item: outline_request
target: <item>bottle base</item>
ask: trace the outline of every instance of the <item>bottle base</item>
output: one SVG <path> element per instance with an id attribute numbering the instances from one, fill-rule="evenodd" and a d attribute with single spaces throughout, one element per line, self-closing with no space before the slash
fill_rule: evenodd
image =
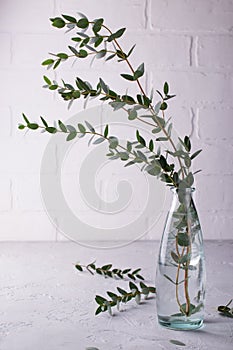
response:
<path id="1" fill-rule="evenodd" d="M 189 330 L 195 330 L 201 328 L 203 325 L 203 321 L 202 319 L 190 320 L 182 320 L 172 319 L 168 317 L 163 317 L 159 316 L 158 319 L 159 324 L 163 327 L 168 328 L 174 330 L 180 330 L 184 331 Z"/>

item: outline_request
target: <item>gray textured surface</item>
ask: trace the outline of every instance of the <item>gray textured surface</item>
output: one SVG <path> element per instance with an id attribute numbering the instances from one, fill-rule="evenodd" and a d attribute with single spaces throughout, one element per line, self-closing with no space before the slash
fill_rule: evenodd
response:
<path id="1" fill-rule="evenodd" d="M 83 350 L 87 347 L 95 347 L 101 350 L 125 349 L 130 350 L 175 349 L 181 348 L 169 343 L 170 339 L 182 340 L 188 349 L 212 350 L 233 349 L 233 320 L 219 316 L 215 309 L 217 305 L 227 302 L 233 295 L 232 281 L 233 259 L 233 242 L 206 242 L 207 274 L 208 282 L 205 326 L 201 330 L 190 332 L 180 332 L 163 329 L 157 323 L 154 299 L 148 300 L 145 304 L 137 306 L 133 301 L 120 312 L 111 318 L 107 313 L 94 317 L 95 306 L 94 294 L 104 295 L 105 290 L 113 290 L 118 285 L 126 288 L 126 282 L 113 280 L 78 272 L 72 265 L 78 261 L 88 263 L 96 258 L 98 264 L 102 264 L 111 262 L 118 267 L 143 267 L 143 273 L 147 278 L 149 283 L 153 283 L 155 271 L 158 242 L 138 242 L 115 250 L 96 250 L 83 247 L 73 243 L 1 243 L 0 254 L 0 350 Z"/>

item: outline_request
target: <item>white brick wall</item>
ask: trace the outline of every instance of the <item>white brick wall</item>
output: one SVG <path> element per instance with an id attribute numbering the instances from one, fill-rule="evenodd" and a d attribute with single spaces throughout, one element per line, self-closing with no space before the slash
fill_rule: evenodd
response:
<path id="1" fill-rule="evenodd" d="M 36 121 L 43 114 L 48 120 L 67 119 L 82 109 L 82 104 L 78 102 L 69 112 L 67 106 L 56 94 L 42 89 L 42 77 L 45 71 L 39 63 L 48 56 L 47 52 L 65 51 L 69 36 L 50 26 L 49 18 L 62 13 L 73 15 L 78 11 L 85 13 L 91 18 L 104 17 L 109 25 L 114 29 L 126 26 L 127 30 L 123 44 L 128 49 L 136 42 L 137 46 L 132 61 L 135 66 L 144 61 L 148 72 L 144 81 L 147 89 L 161 89 L 164 81 L 168 81 L 177 98 L 170 104 L 170 113 L 174 118 L 176 130 L 183 136 L 188 133 L 192 136 L 193 148 L 203 148 L 203 152 L 195 163 L 195 169 L 203 168 L 203 173 L 197 175 L 197 190 L 196 197 L 205 238 L 232 239 L 233 223 L 233 192 L 232 188 L 233 174 L 233 38 L 233 0 L 103 0 L 99 1 L 61 0 L 0 0 L 0 52 L 1 101 L 0 110 L 1 119 L 0 136 L 1 157 L 0 168 L 0 221 L 1 225 L 0 240 L 59 240 L 63 238 L 51 223 L 44 210 L 41 200 L 39 181 L 40 165 L 49 136 L 30 133 L 18 132 L 17 125 L 21 120 L 20 114 L 23 111 Z M 72 71 L 71 64 L 67 63 L 55 72 L 47 73 L 51 78 L 62 77 L 70 81 L 77 75 L 95 83 L 101 75 L 117 90 L 124 91 L 128 84 L 119 79 L 119 72 L 127 72 L 127 68 L 113 63 L 104 64 L 100 61 L 96 62 L 92 68 L 87 67 L 86 61 L 76 63 Z M 143 211 L 141 205 L 130 205 L 121 219 L 123 224 Z M 110 200 L 106 194 L 110 178 L 103 184 L 104 179 L 96 177 L 96 191 L 104 198 Z M 143 238 L 149 239 L 160 239 L 164 218 L 163 214 L 157 226 Z M 82 210 L 84 221 L 93 220 L 101 223 L 102 218 L 90 209 Z M 127 170 L 121 169 L 119 163 L 119 170 L 114 166 L 112 180 L 127 178 Z M 53 148 L 54 158 L 48 170 L 48 177 L 57 172 L 56 149 Z M 128 176 L 135 176 L 133 183 L 141 183 L 144 179 L 136 168 L 135 173 Z M 100 125 L 106 116 L 100 114 L 96 116 L 95 123 Z M 145 229 L 154 221 L 150 217 L 144 217 Z M 75 158 L 70 170 L 77 171 Z M 112 200 L 116 200 L 117 195 L 111 188 Z M 82 150 L 85 151 L 85 147 L 80 145 L 76 153 Z M 111 217 L 105 219 L 111 227 Z M 84 206 L 78 203 L 76 209 Z M 139 201 L 144 196 L 139 194 Z M 75 201 L 69 205 L 75 205 Z"/>

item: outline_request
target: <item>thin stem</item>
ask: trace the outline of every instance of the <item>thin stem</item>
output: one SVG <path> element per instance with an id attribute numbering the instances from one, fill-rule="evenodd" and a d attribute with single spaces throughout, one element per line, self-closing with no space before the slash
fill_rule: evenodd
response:
<path id="1" fill-rule="evenodd" d="M 184 286 L 186 302 L 186 314 L 188 315 L 190 312 L 190 304 L 189 287 L 188 289 L 189 284 L 189 280 L 188 276 L 190 260 L 189 258 L 186 263 L 185 274 L 185 279 Z M 187 233 L 189 237 L 189 246 L 187 247 L 186 254 L 188 255 L 191 251 L 191 230 L 189 218 L 187 218 Z"/>
<path id="2" fill-rule="evenodd" d="M 181 303 L 179 299 L 179 277 L 180 267 L 180 263 L 179 263 L 177 268 L 176 279 L 176 299 L 182 313 L 182 307 Z M 179 258 L 183 256 L 184 251 L 184 247 L 180 256 L 178 245 L 178 238 L 176 235 L 176 248 L 177 254 Z"/>

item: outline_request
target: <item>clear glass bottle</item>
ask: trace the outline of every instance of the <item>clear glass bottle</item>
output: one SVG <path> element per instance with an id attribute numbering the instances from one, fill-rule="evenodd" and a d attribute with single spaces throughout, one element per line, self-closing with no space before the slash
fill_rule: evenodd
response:
<path id="1" fill-rule="evenodd" d="M 157 270 L 156 285 L 157 295 L 156 299 L 158 320 L 159 324 L 170 329 L 183 330 L 192 330 L 201 327 L 203 323 L 204 313 L 205 287 L 205 263 L 202 232 L 197 212 L 193 200 L 192 195 L 195 189 L 191 188 L 180 189 L 172 188 L 173 196 L 172 204 L 168 214 L 160 246 Z"/>

